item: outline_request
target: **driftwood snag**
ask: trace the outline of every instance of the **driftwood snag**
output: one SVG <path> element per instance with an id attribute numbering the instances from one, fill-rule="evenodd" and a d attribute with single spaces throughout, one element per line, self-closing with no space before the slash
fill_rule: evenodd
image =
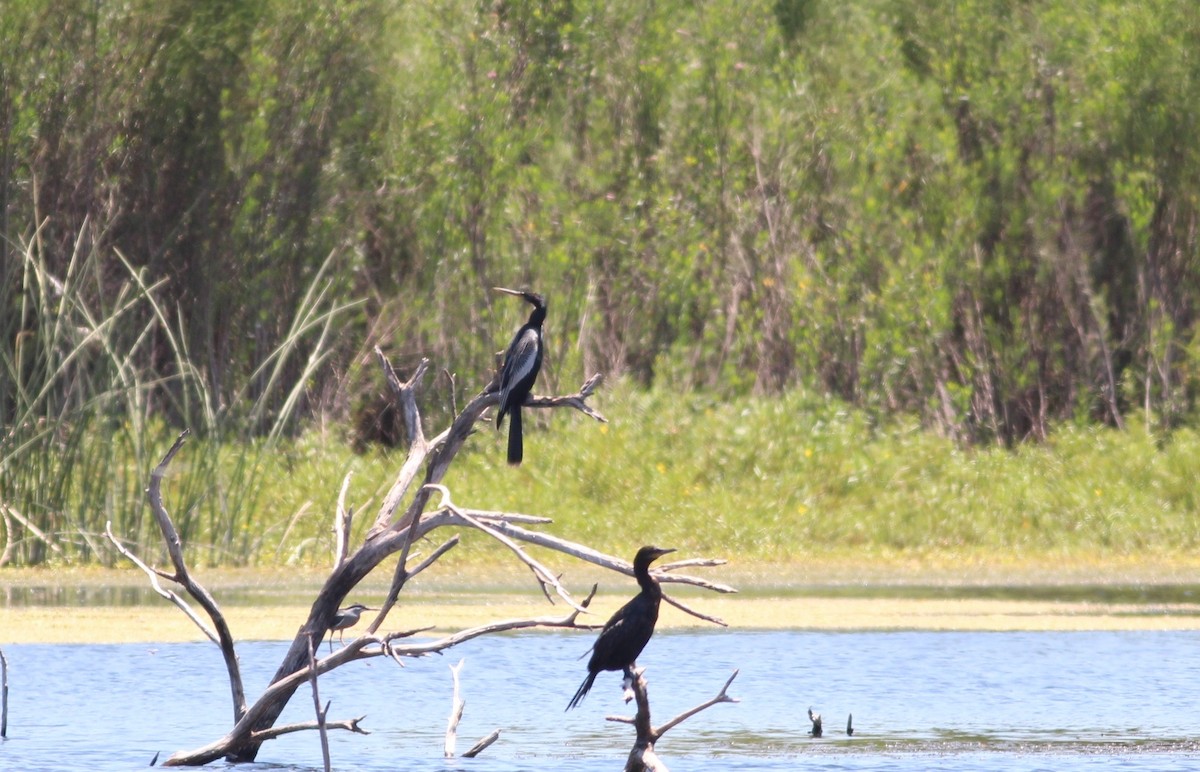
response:
<path id="1" fill-rule="evenodd" d="M 0 652 L 0 738 L 7 739 L 8 701 L 8 690 L 9 692 L 7 665 L 7 660 L 1 649 Z"/>
<path id="2" fill-rule="evenodd" d="M 466 660 L 461 658 L 457 665 L 450 666 L 453 682 L 452 704 L 444 744 L 444 757 L 448 759 L 454 758 L 457 738 L 457 729 L 462 717 L 465 707 L 465 702 L 460 696 L 460 674 Z M 488 735 L 483 738 L 462 755 L 465 758 L 473 758 L 496 741 L 500 735 L 500 729 L 496 729 Z"/>
<path id="3" fill-rule="evenodd" d="M 465 663 L 465 659 L 461 659 L 457 664 L 450 666 L 453 682 L 452 706 L 445 737 L 444 748 L 444 757 L 448 759 L 455 756 L 457 729 L 465 708 L 465 703 L 460 696 L 460 672 Z"/>
<path id="4" fill-rule="evenodd" d="M 184 431 L 151 474 L 148 497 L 174 570 L 153 568 L 132 553 L 108 528 L 108 537 L 126 557 L 146 573 L 155 591 L 177 605 L 222 652 L 228 674 L 233 707 L 233 724 L 225 736 L 201 748 L 177 752 L 165 760 L 164 766 L 198 766 L 222 759 L 237 762 L 254 761 L 263 743 L 288 732 L 340 730 L 366 734 L 358 719 L 328 720 L 319 701 L 316 678 L 352 661 L 387 656 L 396 662 L 440 652 L 477 637 L 503 631 L 536 628 L 595 628 L 576 622 L 588 602 L 577 602 L 556 573 L 525 551 L 528 544 L 630 575 L 631 564 L 581 544 L 530 529 L 551 521 L 522 514 L 473 509 L 456 504 L 441 481 L 463 445 L 499 398 L 495 381 L 468 402 L 443 431 L 427 438 L 415 397 L 430 364 L 423 359 L 409 378 L 402 381 L 378 347 L 376 353 L 404 421 L 409 451 L 362 542 L 355 548 L 349 544 L 353 509 L 346 504 L 350 478 L 343 481 L 332 523 L 336 538 L 332 568 L 267 689 L 251 704 L 246 699 L 232 634 L 215 599 L 189 572 L 180 537 L 162 502 L 161 486 L 168 466 L 189 435 Z M 455 533 L 414 566 L 409 559 L 414 543 L 445 527 L 476 530 L 494 539 L 530 570 L 547 601 L 562 600 L 568 608 L 561 615 L 497 621 L 427 640 L 412 640 L 433 627 L 383 632 L 387 617 L 408 581 L 433 565 L 460 542 Z M 357 585 L 384 561 L 395 556 L 396 563 L 386 600 L 359 636 L 324 657 L 316 656 L 344 601 Z M 528 398 L 522 408 L 538 409 L 572 408 L 598 421 L 607 420 L 587 404 L 602 379 L 595 374 L 573 395 Z M 312 685 L 316 721 L 276 727 L 276 722 L 296 690 L 306 683 Z M 718 592 L 736 592 L 733 588 L 672 572 L 684 567 L 721 565 L 723 560 L 701 560 L 662 566 L 657 574 L 660 582 L 689 584 Z M 175 583 L 205 612 L 208 622 L 182 596 L 161 586 L 160 578 Z M 664 600 L 699 618 L 722 623 L 664 595 Z M 474 755 L 491 741 L 486 739 L 465 755 Z"/>
<path id="5" fill-rule="evenodd" d="M 637 704 L 637 713 L 633 718 L 618 716 L 607 716 L 608 721 L 633 724 L 636 732 L 636 738 L 626 762 L 625 772 L 669 772 L 665 764 L 655 753 L 655 744 L 666 732 L 695 715 L 717 704 L 740 702 L 738 698 L 730 697 L 727 693 L 729 687 L 740 671 L 735 670 L 722 687 L 716 696 L 676 716 L 656 729 L 651 723 L 650 708 L 646 682 L 643 676 L 644 668 L 636 668 L 631 686 Z"/>

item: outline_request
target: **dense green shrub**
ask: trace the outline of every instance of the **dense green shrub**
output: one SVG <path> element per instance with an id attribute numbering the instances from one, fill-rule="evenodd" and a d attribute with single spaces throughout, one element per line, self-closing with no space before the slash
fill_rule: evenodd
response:
<path id="1" fill-rule="evenodd" d="M 304 395 L 306 407 L 342 415 L 355 397 L 375 389 L 361 353 L 382 341 L 403 362 L 429 353 L 475 388 L 519 311 L 485 291 L 495 284 L 536 285 L 552 298 L 550 384 L 595 369 L 683 386 L 772 393 L 803 383 L 873 410 L 913 412 L 954 438 L 1006 441 L 1044 436 L 1051 419 L 1121 423 L 1132 409 L 1174 427 L 1193 412 L 1197 228 L 1196 51 L 1200 13 L 1182 0 L 1020 3 L 1013 0 L 738 3 L 418 2 L 395 7 L 373 0 L 345 1 L 91 4 L 70 0 L 22 0 L 0 11 L 0 186 L 5 279 L 14 276 L 16 251 L 38 223 L 40 260 L 60 275 L 83 234 L 95 239 L 110 281 L 121 280 L 116 249 L 158 281 L 215 408 L 256 376 L 255 367 L 288 333 L 285 322 L 330 253 L 336 295 L 370 301 L 339 329 L 337 365 L 319 374 Z M 25 328 L 4 281 L 7 345 Z M 144 353 L 145 367 L 169 370 L 172 354 L 160 339 Z"/>
<path id="2" fill-rule="evenodd" d="M 478 389 L 523 310 L 487 291 L 493 285 L 533 285 L 551 298 L 544 389 L 573 386 L 586 370 L 629 376 L 641 385 L 739 395 L 810 389 L 874 416 L 907 415 L 955 442 L 1012 444 L 1047 437 L 1054 422 L 1123 427 L 1133 414 L 1160 433 L 1185 425 L 1196 415 L 1200 214 L 1200 11 L 1192 1 L 928 0 L 694 2 L 443 0 L 306 0 L 302 2 L 10 0 L 0 7 L 0 411 L 4 459 L 28 458 L 29 418 L 61 420 L 58 437 L 107 425 L 183 425 L 241 439 L 298 432 L 303 416 L 376 415 L 380 387 L 370 348 L 379 343 L 403 366 L 426 354 L 455 375 L 458 395 Z M 64 335 L 53 284 L 73 288 L 72 307 L 111 322 L 113 352 L 103 358 L 70 357 L 79 341 Z M 113 400 L 122 374 L 137 373 L 137 401 Z M 6 477 L 5 501 L 22 486 Z"/>

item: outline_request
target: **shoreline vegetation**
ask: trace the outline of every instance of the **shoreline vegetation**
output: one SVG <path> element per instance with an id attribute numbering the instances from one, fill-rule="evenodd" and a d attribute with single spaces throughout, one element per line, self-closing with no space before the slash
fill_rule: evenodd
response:
<path id="1" fill-rule="evenodd" d="M 1143 560 L 1011 562 L 954 566 L 932 562 L 892 561 L 870 565 L 828 561 L 716 569 L 712 577 L 740 588 L 737 595 L 692 598 L 703 611 L 724 619 L 732 629 L 994 631 L 1200 630 L 1200 587 L 1192 587 L 1200 561 L 1186 556 L 1147 558 Z M 0 644 L 161 643 L 204 641 L 202 634 L 173 606 L 150 592 L 140 571 L 89 568 L 85 569 L 4 569 L 0 602 Z M 389 618 L 389 629 L 435 625 L 439 631 L 508 618 L 544 614 L 548 607 L 539 593 L 506 567 L 483 564 L 450 578 L 431 577 L 412 589 Z M 203 572 L 239 640 L 288 640 L 302 622 L 321 573 L 313 570 L 218 569 Z M 607 580 L 593 608 L 597 625 L 629 594 L 631 584 Z M 718 630 L 674 610 L 665 610 L 659 625 L 665 630 Z M 367 582 L 355 598 L 369 603 L 386 592 L 381 582 Z M 582 570 L 577 581 L 581 587 L 593 580 Z M 668 586 L 667 591 L 689 596 L 695 592 Z"/>
<path id="2" fill-rule="evenodd" d="M 568 417 L 536 416 L 526 433 L 527 463 L 517 470 L 504 464 L 503 435 L 482 427 L 471 439 L 444 482 L 463 506 L 548 517 L 545 530 L 627 559 L 639 545 L 655 543 L 693 554 L 737 556 L 743 563 L 850 565 L 874 575 L 873 565 L 961 568 L 965 577 L 986 566 L 1189 563 L 1200 542 L 1194 481 L 1200 432 L 1184 427 L 1164 436 L 1132 422 L 1125 430 L 1063 423 L 1043 442 L 1014 447 L 965 447 L 922 426 L 914 419 L 884 419 L 802 390 L 775 397 L 720 398 L 708 393 L 641 389 L 620 380 L 597 393 L 597 406 L 612 422 L 598 425 Z M 341 484 L 350 474 L 346 502 L 356 512 L 351 540 L 360 541 L 402 463 L 398 450 L 355 453 L 339 427 L 332 424 L 270 445 L 196 437 L 184 447 L 164 483 L 165 505 L 177 520 L 191 566 L 312 567 L 324 565 L 334 546 L 330 527 Z M 40 548 L 49 565 L 124 564 L 104 538 L 105 523 L 136 552 L 152 556 L 162 540 L 146 512 L 145 489 L 153 462 L 170 443 L 165 427 L 158 426 L 141 450 L 89 441 L 81 443 L 89 455 L 103 455 L 120 470 L 109 477 L 81 467 L 72 478 L 88 490 L 67 488 L 61 509 L 42 509 L 41 529 L 62 552 L 50 552 L 40 540 L 18 529 L 12 566 L 21 565 L 20 551 Z M 455 558 L 475 566 L 495 560 L 494 545 L 484 537 L 466 533 Z"/>
<path id="3" fill-rule="evenodd" d="M 104 539 L 105 524 L 142 555 L 160 543 L 143 496 L 150 468 L 182 428 L 194 432 L 164 488 L 193 565 L 318 565 L 328 554 L 330 515 L 346 471 L 356 512 L 375 508 L 397 470 L 375 446 L 402 437 L 371 351 L 376 344 L 406 373 L 427 356 L 435 373 L 420 394 L 422 413 L 438 424 L 489 381 L 495 358 L 525 314 L 485 288 L 529 286 L 547 296 L 546 359 L 537 390 L 558 394 L 601 372 L 606 426 L 540 416 L 527 426 L 526 468 L 508 470 L 496 432 L 479 431 L 448 484 L 459 503 L 552 516 L 556 533 L 626 557 L 646 542 L 788 563 L 816 555 L 984 551 L 1015 556 L 1150 555 L 1200 549 L 1194 477 L 1200 452 L 1198 352 L 1200 211 L 1195 197 L 1198 15 L 1189 3 L 866 2 L 642 3 L 464 5 L 334 1 L 305 4 L 102 3 L 81 14 L 69 2 L 3 4 L 0 93 L 0 563 L 118 563 Z"/>

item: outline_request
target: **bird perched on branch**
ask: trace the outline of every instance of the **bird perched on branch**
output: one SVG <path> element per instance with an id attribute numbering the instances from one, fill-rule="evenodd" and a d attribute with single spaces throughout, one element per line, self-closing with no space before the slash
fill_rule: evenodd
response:
<path id="1" fill-rule="evenodd" d="M 335 613 L 333 620 L 330 626 L 329 645 L 332 651 L 332 636 L 334 631 L 338 631 L 339 635 L 339 641 L 344 644 L 344 630 L 358 623 L 362 612 L 366 610 L 376 610 L 361 604 L 356 603 L 348 607 L 340 609 Z"/>
<path id="2" fill-rule="evenodd" d="M 521 409 L 532 389 L 540 370 L 543 358 L 543 347 L 542 327 L 546 317 L 547 303 L 542 295 L 532 292 L 495 287 L 493 290 L 521 297 L 533 306 L 529 319 L 517 332 L 507 350 L 501 372 L 499 409 L 496 420 L 496 426 L 498 430 L 506 414 L 510 416 L 507 452 L 507 460 L 510 465 L 520 465 L 523 457 L 522 418 Z"/>
<path id="3" fill-rule="evenodd" d="M 644 545 L 636 554 L 633 564 L 634 574 L 641 588 L 640 592 L 612 615 L 603 628 L 592 648 L 592 653 L 587 666 L 588 674 L 568 705 L 568 710 L 578 705 L 591 688 L 599 671 L 623 670 L 627 678 L 632 679 L 636 660 L 651 637 L 657 620 L 662 593 L 659 583 L 649 574 L 649 566 L 656 559 L 675 550 Z"/>

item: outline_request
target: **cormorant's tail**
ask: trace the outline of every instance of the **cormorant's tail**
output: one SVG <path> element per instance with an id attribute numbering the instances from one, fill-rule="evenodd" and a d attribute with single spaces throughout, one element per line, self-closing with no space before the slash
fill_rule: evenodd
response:
<path id="1" fill-rule="evenodd" d="M 521 410 L 518 406 L 511 410 L 507 450 L 507 460 L 508 464 L 516 466 L 521 464 L 523 457 L 523 440 L 522 433 Z"/>
<path id="2" fill-rule="evenodd" d="M 566 708 L 567 711 L 577 706 L 587 694 L 594 682 L 598 671 L 594 672 L 589 671 L 588 675 L 583 682 Z"/>

